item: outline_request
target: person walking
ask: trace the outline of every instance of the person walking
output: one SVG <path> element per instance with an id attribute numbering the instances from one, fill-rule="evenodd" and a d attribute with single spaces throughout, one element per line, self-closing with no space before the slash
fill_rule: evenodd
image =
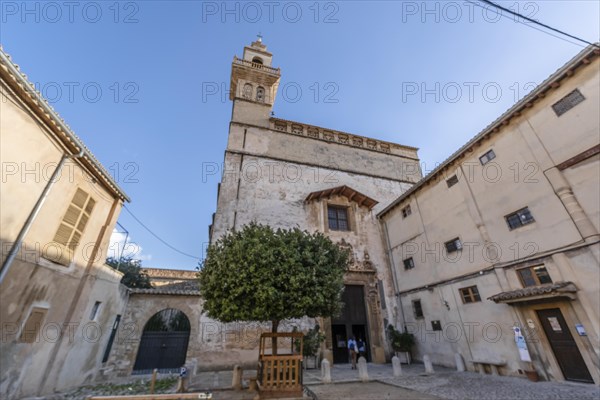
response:
<path id="1" fill-rule="evenodd" d="M 361 338 L 360 337 L 357 341 L 357 345 L 359 357 L 364 357 L 366 361 L 366 345 L 365 341 Z"/>
<path id="2" fill-rule="evenodd" d="M 354 336 L 350 336 L 352 337 L 349 339 L 347 344 L 350 355 L 352 365 L 352 369 L 357 369 L 356 363 L 357 359 L 358 348 L 357 343 Z"/>

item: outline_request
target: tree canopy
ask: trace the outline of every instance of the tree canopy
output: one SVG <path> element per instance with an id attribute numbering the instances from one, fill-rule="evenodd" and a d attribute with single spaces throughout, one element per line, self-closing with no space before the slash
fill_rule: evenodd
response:
<path id="1" fill-rule="evenodd" d="M 344 288 L 343 275 L 349 262 L 348 250 L 342 249 L 322 233 L 311 233 L 297 229 L 286 230 L 280 229 L 275 230 L 265 225 L 252 223 L 237 231 L 231 231 L 208 247 L 207 256 L 200 272 L 200 290 L 208 316 L 223 322 L 244 321 L 271 321 L 273 333 L 277 331 L 279 321 L 293 318 L 334 316 L 342 309 L 341 296 Z"/>
<path id="2" fill-rule="evenodd" d="M 152 288 L 152 286 L 149 278 L 142 270 L 141 261 L 133 259 L 129 257 L 121 257 L 120 260 L 117 258 L 110 257 L 106 259 L 106 264 L 124 273 L 121 283 L 130 288 Z"/>

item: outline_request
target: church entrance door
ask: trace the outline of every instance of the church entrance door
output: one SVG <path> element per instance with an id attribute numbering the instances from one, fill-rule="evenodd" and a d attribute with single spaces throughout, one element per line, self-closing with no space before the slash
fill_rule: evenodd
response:
<path id="1" fill-rule="evenodd" d="M 341 314 L 338 318 L 332 319 L 332 342 L 334 363 L 349 363 L 349 352 L 347 348 L 347 342 L 353 335 L 357 340 L 361 337 L 367 344 L 367 360 L 370 360 L 367 316 L 365 303 L 364 290 L 364 286 L 360 285 L 346 285 L 342 298 L 344 306 Z"/>

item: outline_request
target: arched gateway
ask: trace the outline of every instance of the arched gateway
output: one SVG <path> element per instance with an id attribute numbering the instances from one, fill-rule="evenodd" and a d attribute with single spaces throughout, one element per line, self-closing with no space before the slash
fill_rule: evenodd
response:
<path id="1" fill-rule="evenodd" d="M 182 311 L 172 308 L 167 308 L 153 315 L 145 325 L 133 370 L 133 374 L 143 374 L 150 373 L 155 368 L 162 372 L 175 372 L 185 363 L 190 333 L 190 322 L 187 316 Z"/>

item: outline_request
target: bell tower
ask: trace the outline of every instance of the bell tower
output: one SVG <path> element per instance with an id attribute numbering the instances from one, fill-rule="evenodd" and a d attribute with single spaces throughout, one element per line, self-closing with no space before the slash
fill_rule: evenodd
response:
<path id="1" fill-rule="evenodd" d="M 269 126 L 269 119 L 275 99 L 280 80 L 280 68 L 272 68 L 272 54 L 267 51 L 267 47 L 262 42 L 262 38 L 259 34 L 257 40 L 244 48 L 243 56 L 240 60 L 235 55 L 232 64 L 230 91 L 230 98 L 233 102 L 232 122 L 238 122 L 267 127 Z"/>

